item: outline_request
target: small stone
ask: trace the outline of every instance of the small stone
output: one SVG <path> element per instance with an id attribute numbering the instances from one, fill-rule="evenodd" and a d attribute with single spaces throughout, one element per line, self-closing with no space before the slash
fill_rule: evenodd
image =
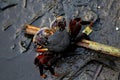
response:
<path id="1" fill-rule="evenodd" d="M 20 53 L 24 53 L 26 50 L 27 45 L 25 41 L 20 41 L 19 44 L 20 49 L 19 47 L 20 50 Z"/>
<path id="2" fill-rule="evenodd" d="M 32 41 L 31 39 L 28 39 L 24 37 L 23 40 L 19 41 L 19 45 L 20 53 L 24 53 L 24 52 L 28 51 Z"/>
<path id="3" fill-rule="evenodd" d="M 14 48 L 15 50 L 16 44 L 13 44 L 11 47 L 12 51 Z"/>
<path id="4" fill-rule="evenodd" d="M 120 28 L 116 27 L 116 31 L 120 30 L 118 29 Z"/>
<path id="5" fill-rule="evenodd" d="M 102 8 L 100 7 L 102 6 L 97 6 L 98 9 Z"/>

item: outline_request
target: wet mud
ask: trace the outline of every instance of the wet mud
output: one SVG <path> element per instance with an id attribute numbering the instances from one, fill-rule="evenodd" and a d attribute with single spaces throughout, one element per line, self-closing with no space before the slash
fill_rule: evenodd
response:
<path id="1" fill-rule="evenodd" d="M 49 27 L 51 22 L 58 16 L 63 15 L 61 16 L 65 16 L 68 26 L 68 22 L 72 19 L 76 17 L 81 17 L 82 19 L 87 21 L 92 20 L 95 22 L 93 28 L 93 32 L 90 36 L 91 40 L 115 47 L 120 48 L 120 1 L 118 0 L 0 0 L 0 54 L 0 80 L 42 80 L 41 78 L 38 70 L 33 63 L 34 58 L 36 54 L 34 50 L 34 46 L 32 42 L 32 37 L 26 37 L 24 34 L 24 26 L 25 24 L 29 24 L 40 27 L 45 27 L 45 26 Z M 67 54 L 71 54 L 71 56 L 68 56 L 59 60 L 53 67 L 55 67 L 55 71 L 61 75 L 57 78 L 53 77 L 48 71 L 44 72 L 49 76 L 45 79 L 48 80 L 120 80 L 120 58 L 115 57 L 103 54 L 90 50 L 82 48 L 78 48 L 75 52 L 71 53 L 65 53 Z M 85 25 L 81 28 L 84 29 Z"/>

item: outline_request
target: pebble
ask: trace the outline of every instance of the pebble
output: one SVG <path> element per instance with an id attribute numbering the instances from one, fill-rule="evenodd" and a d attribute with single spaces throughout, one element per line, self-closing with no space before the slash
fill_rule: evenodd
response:
<path id="1" fill-rule="evenodd" d="M 12 50 L 14 50 L 16 46 L 16 44 L 13 44 L 11 47 Z"/>
<path id="2" fill-rule="evenodd" d="M 120 28 L 116 27 L 116 31 L 120 30 L 118 29 Z"/>
<path id="3" fill-rule="evenodd" d="M 98 9 L 102 8 L 100 7 L 102 6 L 97 6 Z"/>

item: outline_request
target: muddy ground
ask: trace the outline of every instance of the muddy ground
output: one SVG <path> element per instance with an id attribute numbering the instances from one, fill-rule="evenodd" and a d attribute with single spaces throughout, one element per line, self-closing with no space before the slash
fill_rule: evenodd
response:
<path id="1" fill-rule="evenodd" d="M 33 61 L 36 53 L 34 52 L 33 43 L 31 43 L 31 38 L 29 38 L 25 37 L 23 29 L 25 24 L 29 24 L 40 27 L 49 26 L 51 22 L 51 21 L 55 19 L 55 17 L 60 15 L 65 16 L 65 17 L 68 23 L 70 19 L 77 17 L 81 17 L 84 20 L 91 20 L 96 21 L 93 28 L 93 32 L 90 36 L 91 40 L 115 47 L 120 48 L 120 0 L 0 0 L 0 54 L 0 80 L 42 80 L 40 77 L 38 69 L 34 66 Z M 55 78 L 48 72 L 45 73 L 49 75 L 48 76 L 46 80 L 120 80 L 120 58 L 110 56 L 89 50 L 82 48 L 78 48 L 73 54 L 77 54 L 59 60 L 55 67 L 56 72 L 59 73 L 60 77 L 56 78 Z M 67 53 L 65 54 L 69 54 L 71 53 Z"/>

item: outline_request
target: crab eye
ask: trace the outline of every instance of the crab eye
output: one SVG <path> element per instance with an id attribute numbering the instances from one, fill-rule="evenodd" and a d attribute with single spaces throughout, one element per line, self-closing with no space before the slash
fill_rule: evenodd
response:
<path id="1" fill-rule="evenodd" d="M 55 31 L 60 30 L 64 30 L 66 26 L 66 21 L 64 17 L 60 16 L 56 18 L 51 24 L 50 28 L 54 30 Z"/>
<path id="2" fill-rule="evenodd" d="M 41 28 L 36 34 L 33 39 L 35 41 L 36 41 L 37 44 L 41 45 L 45 45 L 47 42 L 48 37 L 54 33 L 48 28 L 44 27 L 45 28 Z"/>

